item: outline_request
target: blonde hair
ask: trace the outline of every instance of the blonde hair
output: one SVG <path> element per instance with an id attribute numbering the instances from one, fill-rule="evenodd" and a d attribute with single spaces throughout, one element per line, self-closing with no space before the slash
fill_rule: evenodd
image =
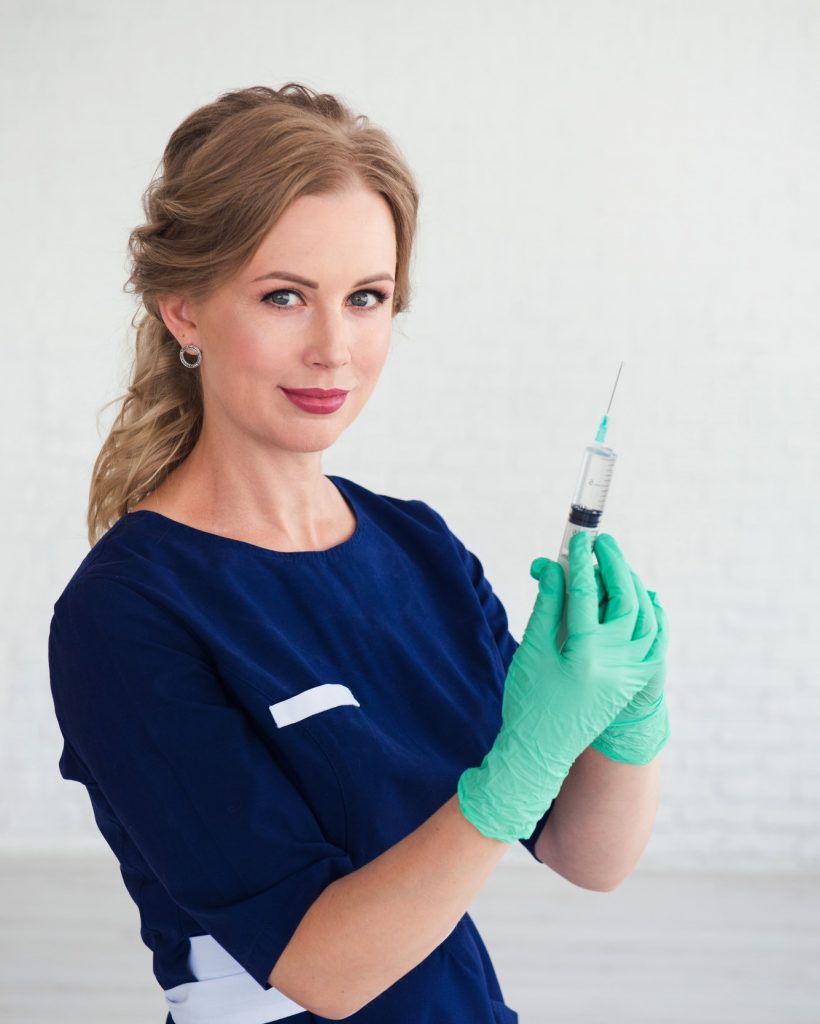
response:
<path id="1" fill-rule="evenodd" d="M 262 85 L 228 92 L 191 113 L 170 136 L 162 158 L 161 173 L 153 179 L 141 197 L 146 221 L 131 232 L 128 244 L 132 270 L 123 290 L 137 292 L 142 301 L 130 324 L 136 327 L 135 350 L 127 392 L 104 405 L 101 410 L 118 401 L 123 403 L 95 462 L 90 483 L 87 522 L 89 544 L 93 547 L 99 538 L 189 455 L 202 429 L 203 403 L 200 374 L 182 367 L 178 342 L 163 321 L 157 301 L 162 295 L 177 294 L 199 302 L 243 269 L 288 204 L 301 195 L 331 193 L 357 183 L 382 195 L 391 208 L 396 232 L 397 256 L 392 316 L 408 308 L 410 293 L 409 269 L 420 192 L 400 151 L 383 130 L 371 124 L 365 115 L 356 115 L 336 96 L 318 93 L 301 83 L 289 82 L 277 90 Z"/>

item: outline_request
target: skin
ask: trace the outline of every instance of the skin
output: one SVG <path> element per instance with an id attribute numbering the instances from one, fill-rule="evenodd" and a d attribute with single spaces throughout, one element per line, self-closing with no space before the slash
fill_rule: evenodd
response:
<path id="1" fill-rule="evenodd" d="M 279 550 L 320 550 L 340 543 L 355 531 L 355 517 L 337 488 L 322 473 L 322 454 L 359 415 L 377 383 L 390 348 L 396 252 L 395 228 L 390 208 L 382 196 L 361 186 L 340 192 L 298 197 L 284 212 L 241 273 L 198 305 L 183 296 L 168 295 L 158 302 L 163 320 L 181 346 L 194 342 L 203 352 L 199 368 L 181 372 L 201 372 L 205 411 L 201 435 L 188 458 L 132 511 L 149 508 L 202 529 Z M 338 411 L 325 415 L 304 412 L 288 400 L 281 388 L 350 388 L 347 399 Z M 319 283 L 318 290 L 279 277 L 253 282 L 270 271 L 285 271 Z M 385 273 L 389 277 L 354 288 L 361 279 Z M 381 304 L 373 289 L 386 293 Z"/>

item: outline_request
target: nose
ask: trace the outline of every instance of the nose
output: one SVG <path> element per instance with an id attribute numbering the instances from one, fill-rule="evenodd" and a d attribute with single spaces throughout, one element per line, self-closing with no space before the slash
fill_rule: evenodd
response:
<path id="1" fill-rule="evenodd" d="M 342 313 L 328 310 L 311 325 L 311 337 L 307 345 L 306 360 L 312 364 L 340 366 L 350 361 L 351 326 Z"/>

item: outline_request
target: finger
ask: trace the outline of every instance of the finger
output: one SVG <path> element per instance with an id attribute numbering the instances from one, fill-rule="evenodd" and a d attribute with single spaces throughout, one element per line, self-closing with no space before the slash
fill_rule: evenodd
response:
<path id="1" fill-rule="evenodd" d="M 644 640 L 647 652 L 651 647 L 657 633 L 658 626 L 653 604 L 644 584 L 638 575 L 630 568 L 634 588 L 638 599 L 639 607 L 632 639 L 633 641 Z"/>
<path id="2" fill-rule="evenodd" d="M 665 610 L 659 602 L 654 591 L 649 592 L 658 626 L 657 636 L 650 650 L 644 661 L 664 661 L 668 652 L 669 639 L 668 622 Z"/>
<path id="3" fill-rule="evenodd" d="M 616 631 L 628 640 L 632 638 L 639 609 L 639 604 L 629 568 L 615 540 L 611 535 L 605 533 L 599 535 L 595 543 L 595 553 L 601 569 L 608 596 L 607 616 L 605 622 L 610 624 L 619 623 Z"/>
<path id="4" fill-rule="evenodd" d="M 598 596 L 598 622 L 601 623 L 605 620 L 606 614 L 606 607 L 608 598 L 605 586 L 604 586 L 600 570 L 597 564 L 594 567 L 595 580 Z"/>
<path id="5" fill-rule="evenodd" d="M 598 625 L 598 591 L 595 580 L 590 541 L 588 534 L 582 530 L 571 537 L 569 545 L 569 576 L 567 612 L 567 638 L 595 630 Z"/>
<path id="6" fill-rule="evenodd" d="M 595 563 L 593 567 L 596 586 L 598 602 L 599 606 L 606 600 L 607 594 L 599 566 Z"/>
<path id="7" fill-rule="evenodd" d="M 533 560 L 530 569 L 530 575 L 539 582 L 538 593 L 525 632 L 529 645 L 541 648 L 544 641 L 554 644 L 561 625 L 565 600 L 565 577 L 563 567 L 560 563 L 541 557 Z"/>

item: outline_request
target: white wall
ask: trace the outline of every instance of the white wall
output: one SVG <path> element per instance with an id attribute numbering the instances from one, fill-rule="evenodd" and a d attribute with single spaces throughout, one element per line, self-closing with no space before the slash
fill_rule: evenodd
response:
<path id="1" fill-rule="evenodd" d="M 529 564 L 537 554 L 555 557 L 584 445 L 591 440 L 623 358 L 608 440 L 621 455 L 603 525 L 669 611 L 671 643 L 667 689 L 674 734 L 662 755 L 664 797 L 644 865 L 798 870 L 820 867 L 820 707 L 815 640 L 818 588 L 820 320 L 820 4 L 809 2 L 523 2 L 255 2 L 29 3 L 3 1 L 0 40 L 3 224 L 0 283 L 4 332 L 0 403 L 3 454 L 0 769 L 1 844 L 6 847 L 102 847 L 84 789 L 57 774 L 60 740 L 48 686 L 46 637 L 53 603 L 87 549 L 84 520 L 91 466 L 115 412 L 97 410 L 126 387 L 133 299 L 123 293 L 126 240 L 168 136 L 189 111 L 231 88 L 296 80 L 339 95 L 390 131 L 409 159 L 423 190 L 411 312 L 397 318 L 392 355 L 368 408 L 325 458 L 324 468 L 391 495 L 425 498 L 480 557 L 520 639 L 536 593 Z"/>

